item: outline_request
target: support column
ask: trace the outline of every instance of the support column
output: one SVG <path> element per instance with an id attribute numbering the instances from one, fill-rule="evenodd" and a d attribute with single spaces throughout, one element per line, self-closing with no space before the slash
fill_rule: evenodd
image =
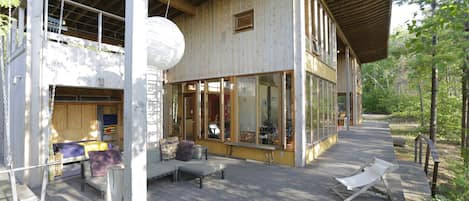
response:
<path id="1" fill-rule="evenodd" d="M 293 32 L 294 52 L 294 59 L 293 63 L 294 67 L 294 78 L 295 100 L 295 167 L 303 167 L 306 162 L 306 148 L 305 117 L 305 105 L 306 101 L 305 96 L 305 79 L 306 73 L 305 69 L 306 63 L 305 52 L 306 54 L 305 33 L 305 10 L 304 8 L 305 0 L 298 0 L 293 2 L 293 20 L 294 28 Z"/>
<path id="2" fill-rule="evenodd" d="M 124 175 L 124 180 L 126 183 L 124 190 L 124 199 L 127 201 L 138 201 L 147 199 L 147 180 L 146 163 L 147 141 L 147 93 L 147 82 L 146 78 L 147 68 L 147 51 L 146 30 L 147 12 L 148 4 L 147 0 L 132 0 L 134 1 L 125 0 L 125 7 L 125 74 L 124 97 L 124 162 L 125 166 Z"/>
<path id="3" fill-rule="evenodd" d="M 45 143 L 45 139 L 43 130 L 42 119 L 45 114 L 43 114 L 42 105 L 42 62 L 42 41 L 44 32 L 42 28 L 43 18 L 43 1 L 31 0 L 27 0 L 27 40 L 26 79 L 26 96 L 25 127 L 24 140 L 25 144 L 24 149 L 24 166 L 31 166 L 39 164 L 42 164 L 45 159 L 44 147 L 49 147 Z M 33 169 L 24 172 L 24 182 L 33 187 L 41 186 L 42 176 L 40 169 Z"/>
<path id="4" fill-rule="evenodd" d="M 346 78 L 346 113 L 347 121 L 345 122 L 346 126 L 346 130 L 349 131 L 350 129 L 350 119 L 351 115 L 350 106 L 351 84 L 351 78 L 350 80 L 351 75 L 350 68 L 350 51 L 348 46 L 346 47 L 345 48 L 345 60 Z"/>

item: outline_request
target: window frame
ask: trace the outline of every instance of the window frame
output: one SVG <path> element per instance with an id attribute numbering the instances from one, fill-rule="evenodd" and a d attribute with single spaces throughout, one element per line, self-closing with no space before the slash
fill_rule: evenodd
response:
<path id="1" fill-rule="evenodd" d="M 254 14 L 254 9 L 250 9 L 236 14 L 234 16 L 234 32 L 237 33 L 238 33 L 255 29 L 254 28 L 255 23 Z M 239 25 L 240 19 L 243 19 L 247 17 L 251 22 L 246 25 L 242 26 Z"/>

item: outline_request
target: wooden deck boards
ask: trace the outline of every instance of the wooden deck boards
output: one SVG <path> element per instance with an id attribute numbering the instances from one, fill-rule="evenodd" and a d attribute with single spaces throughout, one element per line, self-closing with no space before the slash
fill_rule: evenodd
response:
<path id="1" fill-rule="evenodd" d="M 313 200 L 341 200 L 329 190 L 329 185 L 334 184 L 330 177 L 345 175 L 353 171 L 374 156 L 390 161 L 396 162 L 394 155 L 391 136 L 386 124 L 371 122 L 358 127 L 352 127 L 351 132 L 340 132 L 339 142 L 310 165 L 304 168 L 294 168 L 275 165 L 271 166 L 222 157 L 210 156 L 209 160 L 219 161 L 226 164 L 225 180 L 220 179 L 218 174 L 204 180 L 204 189 L 198 189 L 198 180 L 184 174 L 181 181 L 174 183 L 169 177 L 149 182 L 147 196 L 148 200 L 218 200 L 290 200 L 294 201 Z M 80 190 L 79 177 L 61 182 L 57 182 L 48 186 L 48 201 L 79 200 L 95 200 L 99 198 L 99 193 L 89 188 L 83 194 Z M 397 172 L 388 176 L 394 200 L 404 200 L 400 177 Z M 386 199 L 368 192 L 359 196 L 357 200 L 373 201 L 386 200 Z M 377 187 L 383 188 L 382 184 Z"/>

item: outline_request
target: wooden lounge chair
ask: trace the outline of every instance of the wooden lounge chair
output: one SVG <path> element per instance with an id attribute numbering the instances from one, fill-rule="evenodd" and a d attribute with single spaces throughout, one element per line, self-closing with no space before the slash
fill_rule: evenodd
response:
<path id="1" fill-rule="evenodd" d="M 390 198 L 390 190 L 388 184 L 384 178 L 386 174 L 397 169 L 397 166 L 392 163 L 382 160 L 378 158 L 374 158 L 373 160 L 367 163 L 358 170 L 349 176 L 345 177 L 334 177 L 333 179 L 337 181 L 339 184 L 333 186 L 331 189 L 339 196 L 345 201 L 350 201 L 374 186 L 381 180 L 384 184 L 387 192 L 384 192 L 377 190 L 379 192 L 385 194 Z M 354 192 L 348 197 L 344 194 L 339 192 L 338 188 L 342 186 L 348 191 Z"/>

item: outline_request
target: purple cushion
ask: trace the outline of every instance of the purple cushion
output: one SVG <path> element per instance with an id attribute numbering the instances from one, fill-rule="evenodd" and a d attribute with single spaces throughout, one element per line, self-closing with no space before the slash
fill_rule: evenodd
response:
<path id="1" fill-rule="evenodd" d="M 191 160 L 192 158 L 192 149 L 194 145 L 194 142 L 190 141 L 181 141 L 177 146 L 176 156 L 176 160 L 187 161 Z"/>
<path id="2" fill-rule="evenodd" d="M 93 176 L 98 177 L 106 175 L 108 166 L 112 166 L 118 164 L 122 162 L 121 154 L 119 151 L 113 150 L 109 150 L 105 151 L 88 151 L 91 168 L 92 177 Z"/>
<path id="3" fill-rule="evenodd" d="M 63 158 L 67 158 L 74 157 L 83 156 L 84 154 L 84 147 L 80 145 L 76 142 L 70 142 L 68 143 L 59 143 L 53 144 L 54 153 L 55 152 L 59 152 L 63 154 Z"/>

